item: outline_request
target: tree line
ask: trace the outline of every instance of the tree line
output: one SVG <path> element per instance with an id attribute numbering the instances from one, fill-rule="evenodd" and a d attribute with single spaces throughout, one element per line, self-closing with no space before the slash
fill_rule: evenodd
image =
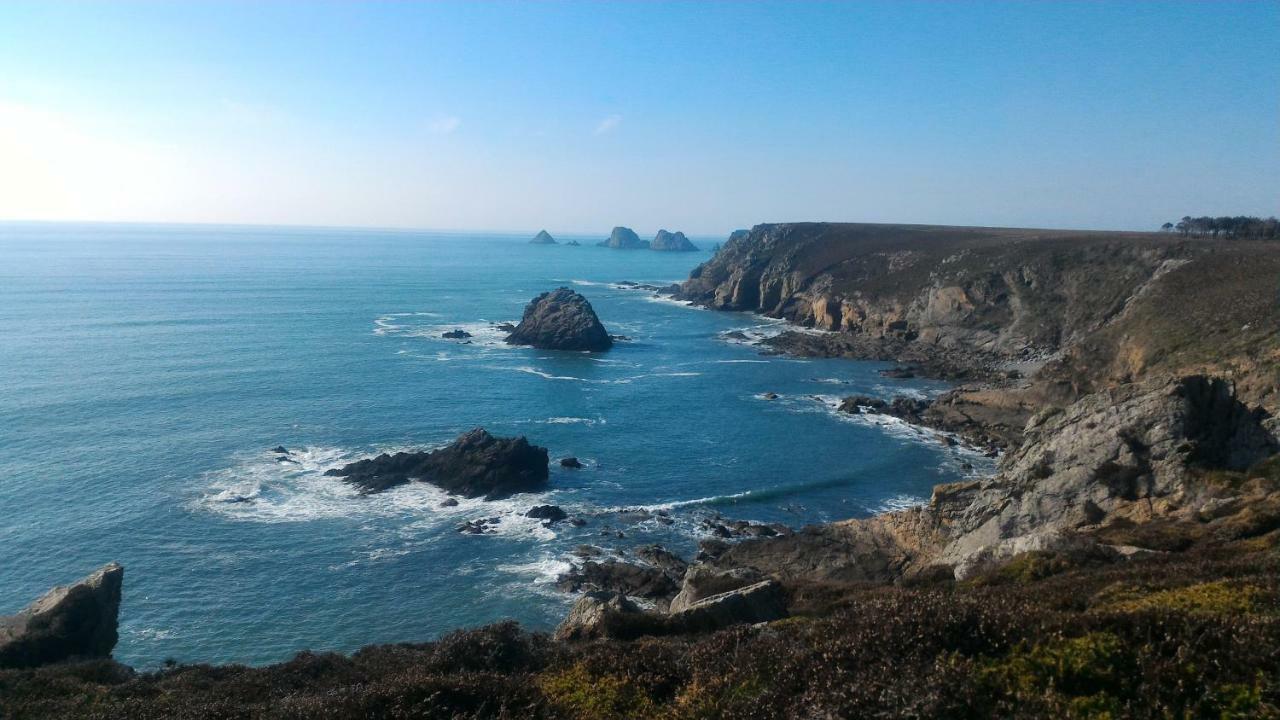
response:
<path id="1" fill-rule="evenodd" d="M 1262 218 L 1250 216 L 1195 217 L 1185 216 L 1178 223 L 1167 222 L 1163 224 L 1161 229 L 1166 232 L 1176 232 L 1185 236 L 1191 235 L 1247 239 L 1261 239 L 1272 240 L 1280 238 L 1280 221 L 1275 217 Z"/>

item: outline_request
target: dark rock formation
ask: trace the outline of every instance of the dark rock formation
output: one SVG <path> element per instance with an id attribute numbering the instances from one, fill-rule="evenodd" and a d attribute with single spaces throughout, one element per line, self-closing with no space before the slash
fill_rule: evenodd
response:
<path id="1" fill-rule="evenodd" d="M 575 457 L 566 457 L 559 460 L 561 467 L 571 469 L 581 469 L 583 466 L 581 462 Z"/>
<path id="2" fill-rule="evenodd" d="M 543 228 L 530 242 L 530 244 L 537 244 L 544 245 L 557 244 L 557 241 Z"/>
<path id="3" fill-rule="evenodd" d="M 601 590 L 621 593 L 628 596 L 653 600 L 668 599 L 677 593 L 679 577 L 656 567 L 636 564 L 613 559 L 607 559 L 599 562 L 586 560 L 582 565 L 560 576 L 557 581 L 557 587 L 564 591 L 575 592 L 590 590 Z"/>
<path id="4" fill-rule="evenodd" d="M 548 525 L 567 519 L 568 515 L 563 509 L 555 505 L 540 505 L 532 508 L 526 513 L 527 517 L 546 520 Z"/>
<path id="5" fill-rule="evenodd" d="M 0 667 L 32 667 L 74 658 L 108 657 L 118 640 L 117 625 L 123 578 L 123 567 L 112 562 L 72 586 L 57 586 L 14 616 L 0 617 Z"/>
<path id="6" fill-rule="evenodd" d="M 428 452 L 399 452 L 394 455 L 384 454 L 327 471 L 326 475 L 343 477 L 367 493 L 379 492 L 413 480 L 428 482 L 451 493 L 469 497 L 502 498 L 515 493 L 535 491 L 545 486 L 548 476 L 548 458 L 547 449 L 531 445 L 525 437 L 498 438 L 477 427 L 442 449 Z"/>
<path id="7" fill-rule="evenodd" d="M 566 246 L 575 247 L 581 246 L 580 244 L 576 239 L 572 239 L 565 243 Z"/>
<path id="8" fill-rule="evenodd" d="M 698 251 L 697 247 L 687 239 L 683 232 L 679 232 L 671 233 L 662 228 L 657 234 L 650 244 L 650 249 L 657 251 Z"/>
<path id="9" fill-rule="evenodd" d="M 472 520 L 468 520 L 457 528 L 458 532 L 465 534 L 481 535 L 486 534 L 491 534 L 497 531 L 493 527 L 501 523 L 501 518 L 494 517 Z"/>
<path id="10" fill-rule="evenodd" d="M 442 337 L 448 339 L 462 339 L 471 338 L 473 334 L 461 329 L 455 329 L 453 330 L 442 333 Z"/>
<path id="11" fill-rule="evenodd" d="M 510 333 L 516 331 L 516 325 L 509 323 L 501 323 L 494 326 L 497 329 L 501 331 Z"/>
<path id="12" fill-rule="evenodd" d="M 613 341 L 599 320 L 586 298 L 570 289 L 563 287 L 534 298 L 525 309 L 521 322 L 506 340 L 509 344 L 529 345 L 542 349 L 579 351 L 604 351 L 612 347 Z"/>
<path id="13" fill-rule="evenodd" d="M 647 241 L 642 241 L 634 231 L 629 228 L 618 226 L 613 229 L 609 239 L 598 243 L 599 246 L 617 249 L 646 249 L 651 244 Z"/>

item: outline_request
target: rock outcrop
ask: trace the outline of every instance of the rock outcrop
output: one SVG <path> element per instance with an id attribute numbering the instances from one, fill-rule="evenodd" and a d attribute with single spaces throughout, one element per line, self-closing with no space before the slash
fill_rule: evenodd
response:
<path id="1" fill-rule="evenodd" d="M 545 448 L 531 445 L 525 437 L 505 438 L 494 437 L 482 428 L 477 428 L 462 435 L 447 447 L 427 452 L 402 452 L 381 455 L 327 471 L 325 475 L 342 477 L 366 493 L 375 493 L 412 481 L 428 482 L 453 494 L 497 500 L 515 493 L 537 491 L 544 487 L 548 479 L 548 454 Z"/>
<path id="2" fill-rule="evenodd" d="M 618 226 L 613 229 L 609 239 L 598 243 L 599 246 L 617 249 L 644 249 L 649 248 L 650 244 L 648 241 L 642 241 L 632 229 L 626 227 Z"/>
<path id="3" fill-rule="evenodd" d="M 664 229 L 660 229 L 650 244 L 650 249 L 657 251 L 679 251 L 683 252 L 692 251 L 697 251 L 698 249 L 683 233 L 678 231 L 673 233 Z"/>
<path id="4" fill-rule="evenodd" d="M 543 228 L 530 242 L 530 244 L 539 244 L 544 245 L 557 244 L 557 241 Z"/>
<path id="5" fill-rule="evenodd" d="M 112 562 L 73 585 L 56 587 L 15 615 L 0 618 L 0 667 L 32 667 L 77 658 L 109 657 L 118 639 L 117 623 L 123 583 L 123 567 Z"/>
<path id="6" fill-rule="evenodd" d="M 529 303 L 518 326 L 506 339 L 507 344 L 528 345 L 542 349 L 577 351 L 605 351 L 612 347 L 613 341 L 586 298 L 569 288 L 563 287 L 541 294 Z"/>
<path id="7" fill-rule="evenodd" d="M 772 578 L 859 582 L 883 582 L 942 570 L 963 579 L 1016 552 L 1071 547 L 1091 538 L 1111 538 L 1133 534 L 1116 532 L 1157 522 L 1223 523 L 1222 509 L 1252 489 L 1211 483 L 1205 479 L 1216 472 L 1242 471 L 1277 452 L 1275 441 L 1264 426 L 1268 414 L 1241 404 L 1226 381 L 1201 376 L 1158 378 L 1088 395 L 1065 409 L 1048 409 L 1030 420 L 1023 444 L 1004 458 L 996 477 L 937 486 L 928 504 L 905 511 L 805 528 L 790 536 L 745 540 L 706 560 L 697 572 L 713 574 L 747 569 Z M 1264 533 L 1280 526 L 1280 515 L 1251 520 L 1245 532 Z"/>
<path id="8" fill-rule="evenodd" d="M 782 587 L 776 580 L 765 580 L 758 583 L 717 594 L 692 602 L 677 613 L 673 612 L 673 619 L 685 628 L 692 630 L 710 631 L 738 624 L 767 622 L 787 617 L 786 603 Z"/>

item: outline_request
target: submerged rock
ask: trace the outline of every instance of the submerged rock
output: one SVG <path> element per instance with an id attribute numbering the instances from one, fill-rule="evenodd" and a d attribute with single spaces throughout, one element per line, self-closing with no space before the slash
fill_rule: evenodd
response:
<path id="1" fill-rule="evenodd" d="M 289 455 L 290 453 L 284 446 L 280 445 L 272 449 L 273 453 Z"/>
<path id="2" fill-rule="evenodd" d="M 697 247 L 687 239 L 683 232 L 676 232 L 672 233 L 663 229 L 658 231 L 654 239 L 650 244 L 650 249 L 658 251 L 698 251 Z"/>
<path id="3" fill-rule="evenodd" d="M 455 329 L 453 330 L 442 333 L 442 337 L 448 339 L 462 339 L 471 338 L 473 334 L 461 329 Z"/>
<path id="4" fill-rule="evenodd" d="M 532 300 L 526 308 L 521 322 L 506 340 L 508 344 L 529 345 L 542 349 L 580 351 L 604 351 L 612 347 L 613 341 L 585 297 L 565 286 L 542 294 Z"/>
<path id="5" fill-rule="evenodd" d="M 560 465 L 565 468 L 574 469 L 581 469 L 583 466 L 581 462 L 575 457 L 567 457 L 560 459 Z"/>
<path id="6" fill-rule="evenodd" d="M 109 657 L 118 639 L 117 625 L 123 578 L 123 567 L 115 563 L 110 563 L 72 586 L 57 586 L 14 616 L 0 617 L 0 667 L 32 667 L 74 658 Z"/>
<path id="7" fill-rule="evenodd" d="M 326 471 L 326 475 L 343 477 L 366 493 L 374 493 L 415 480 L 431 483 L 451 493 L 469 497 L 501 498 L 516 493 L 542 489 L 548 478 L 548 454 L 545 448 L 531 445 L 525 437 L 495 438 L 481 427 L 462 435 L 447 447 L 428 452 L 399 452 L 393 455 L 384 454 Z"/>
<path id="8" fill-rule="evenodd" d="M 530 242 L 530 244 L 541 244 L 546 245 L 553 244 L 557 244 L 557 241 L 543 228 Z"/>
<path id="9" fill-rule="evenodd" d="M 644 249 L 650 246 L 649 241 L 642 241 L 632 229 L 625 227 L 619 226 L 612 229 L 610 239 L 598 243 L 599 246 L 617 249 Z"/>

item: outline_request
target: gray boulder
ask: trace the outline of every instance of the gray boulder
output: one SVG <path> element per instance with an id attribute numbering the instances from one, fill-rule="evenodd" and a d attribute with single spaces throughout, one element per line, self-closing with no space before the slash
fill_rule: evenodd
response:
<path id="1" fill-rule="evenodd" d="M 785 597 L 781 585 L 773 580 L 765 580 L 754 584 L 698 600 L 679 612 L 673 614 L 672 619 L 691 631 L 706 631 L 728 627 L 735 624 L 767 622 L 787 617 Z"/>
<path id="2" fill-rule="evenodd" d="M 553 291 L 541 294 L 532 300 L 525 309 L 521 322 L 506 340 L 508 344 L 527 345 L 542 349 L 578 351 L 605 351 L 612 347 L 613 341 L 586 298 L 569 288 L 562 287 Z"/>
<path id="3" fill-rule="evenodd" d="M 635 616 L 641 612 L 640 608 L 622 594 L 604 591 L 586 593 L 576 601 L 565 620 L 559 625 L 554 634 L 555 639 L 561 641 L 610 637 L 616 634 L 615 627 L 626 622 L 629 616 Z"/>
<path id="4" fill-rule="evenodd" d="M 650 244 L 650 249 L 658 251 L 675 251 L 679 252 L 698 251 L 697 247 L 687 239 L 683 232 L 679 232 L 671 233 L 662 228 L 657 234 Z"/>
<path id="5" fill-rule="evenodd" d="M 680 590 L 670 602 L 669 611 L 675 614 L 688 609 L 701 600 L 759 583 L 765 578 L 760 573 L 751 567 L 736 567 L 725 570 L 705 565 L 696 565 L 689 567 L 684 576 Z"/>
<path id="6" fill-rule="evenodd" d="M 75 584 L 55 587 L 14 616 L 0 617 L 0 667 L 33 667 L 75 658 L 109 657 L 118 639 L 117 626 L 123 579 L 123 567 L 115 563 L 110 563 Z"/>
<path id="7" fill-rule="evenodd" d="M 625 227 L 619 226 L 612 229 L 610 239 L 598 243 L 599 246 L 617 249 L 647 249 L 651 244 L 647 241 L 642 241 L 632 229 Z"/>

